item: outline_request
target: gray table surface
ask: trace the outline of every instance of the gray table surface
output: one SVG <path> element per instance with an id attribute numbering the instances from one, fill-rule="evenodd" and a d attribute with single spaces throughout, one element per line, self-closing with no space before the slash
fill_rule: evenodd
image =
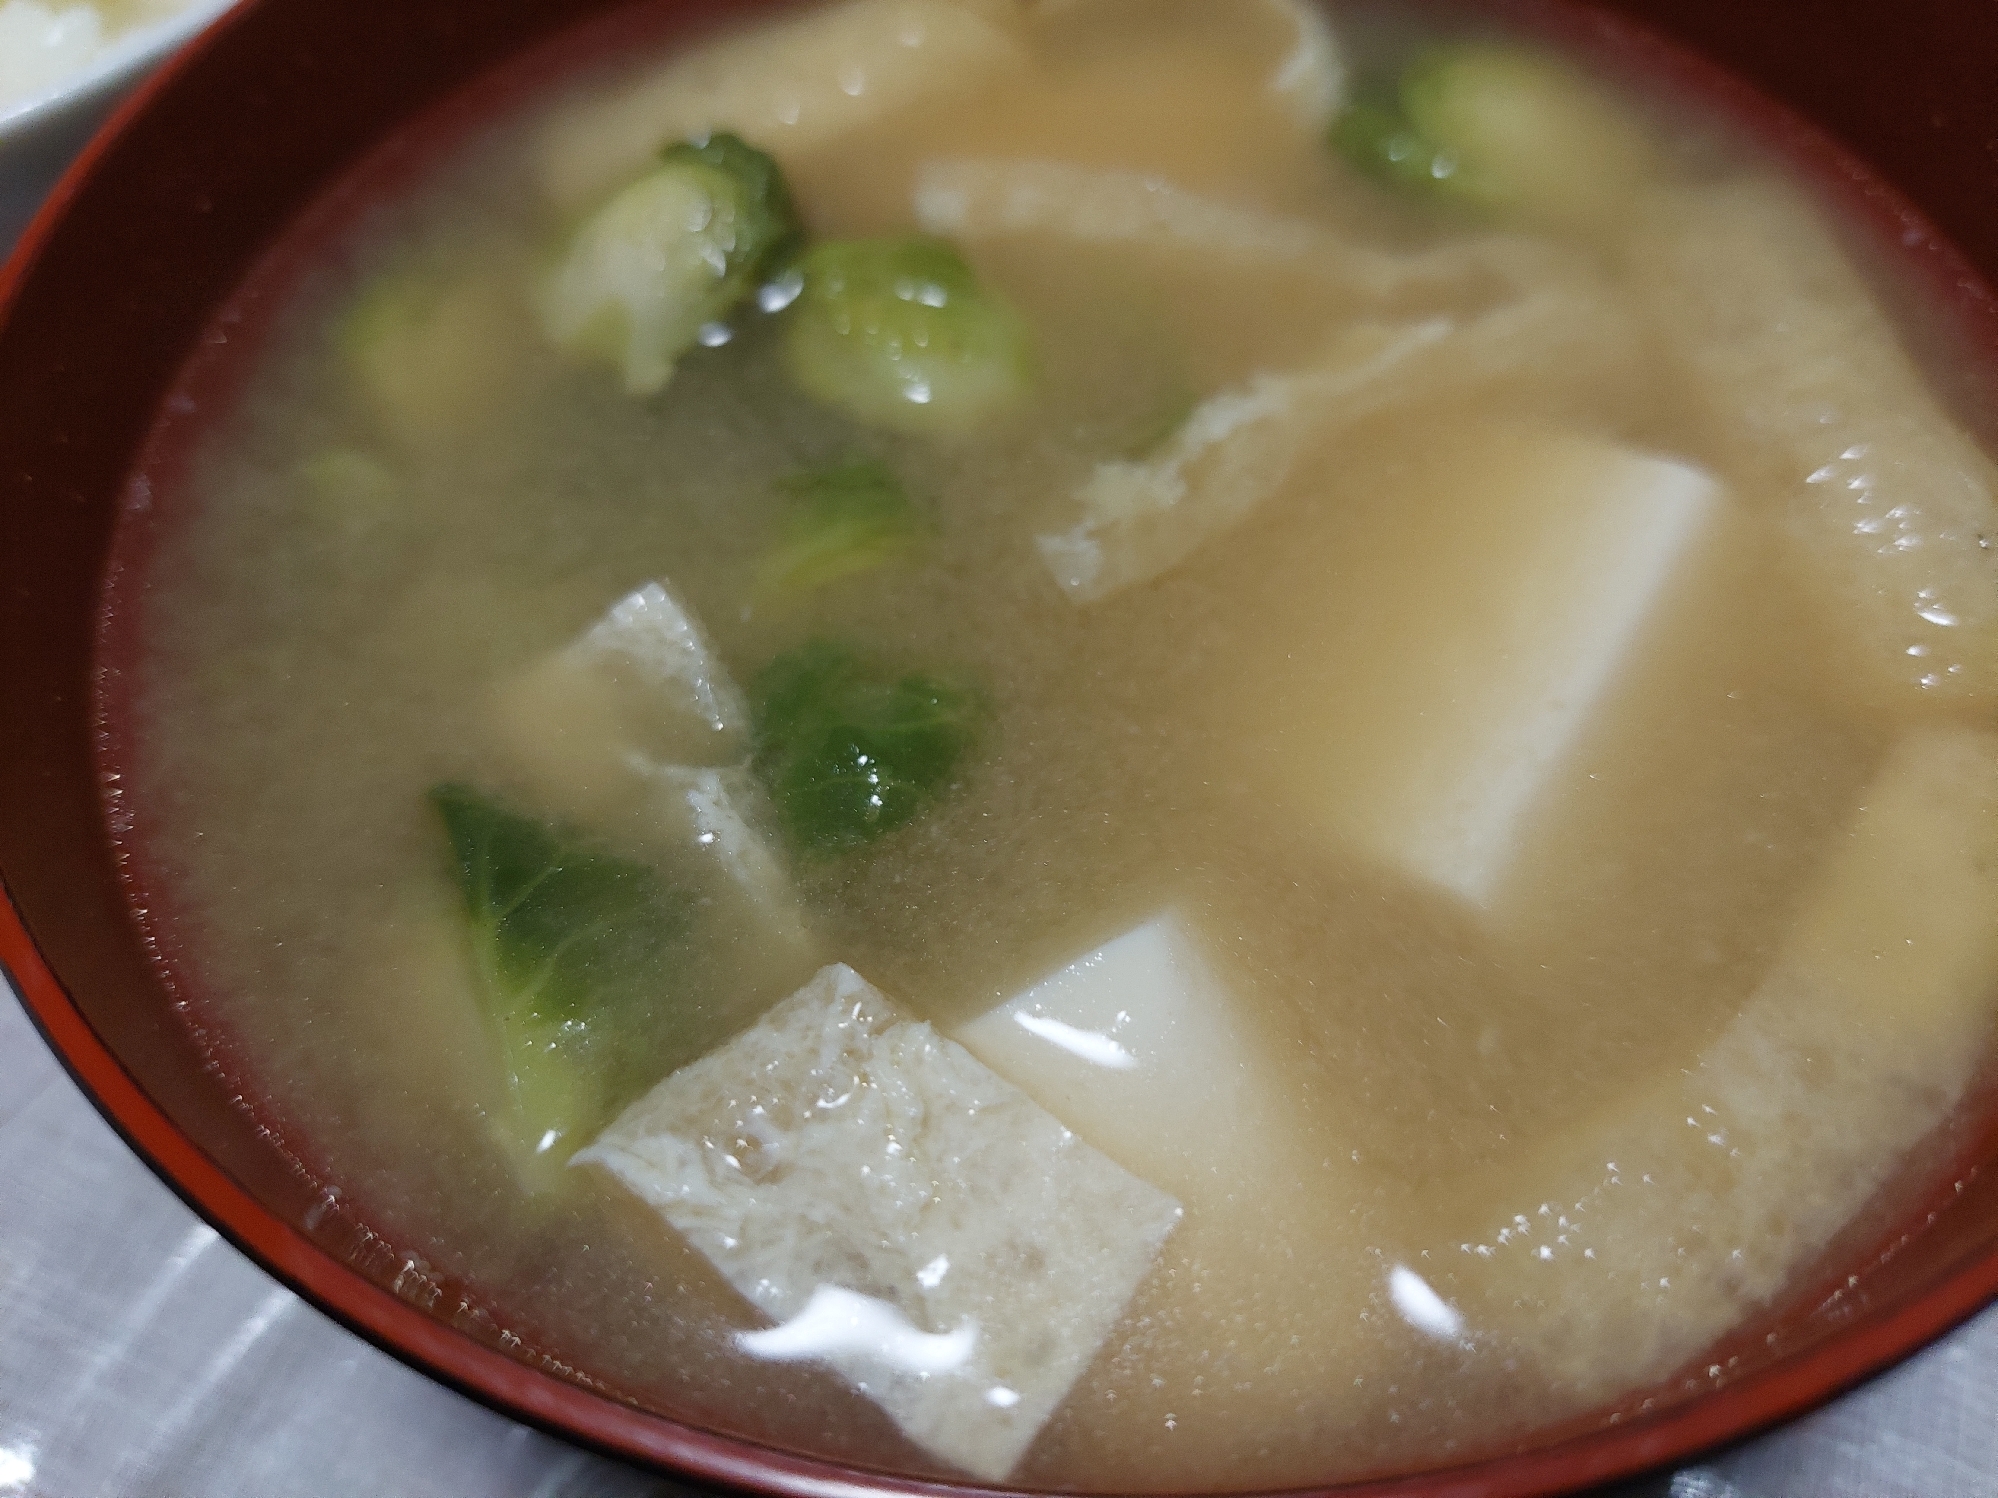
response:
<path id="1" fill-rule="evenodd" d="M 610 1498 L 684 1491 L 515 1423 L 425 1378 L 347 1332 L 271 1279 L 190 1212 L 130 1152 L 60 1068 L 10 993 L 0 995 L 0 1498 Z M 1618 1498 L 1998 1498 L 1998 1306 L 1932 1347 L 1821 1410 L 1698 1466 L 1620 1488 Z M 67 157 L 82 143 L 83 121 L 10 154 L 0 140 L 0 251 L 10 245 Z"/>

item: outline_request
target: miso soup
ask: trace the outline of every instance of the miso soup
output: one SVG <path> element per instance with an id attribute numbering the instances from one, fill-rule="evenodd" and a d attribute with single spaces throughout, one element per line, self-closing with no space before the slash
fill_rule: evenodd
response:
<path id="1" fill-rule="evenodd" d="M 125 516 L 107 618 L 107 783 L 138 906 L 216 1062 L 314 1179 L 370 1272 L 484 1338 L 621 1399 L 743 1437 L 908 1475 L 1088 1491 L 1271 1489 L 1466 1459 L 1730 1373 L 1708 1350 L 1808 1285 L 1826 1248 L 1937 1160 L 1986 1060 L 1998 987 L 1998 532 L 1993 464 L 1969 429 L 1948 319 L 1913 273 L 1795 169 L 1627 56 L 1454 11 L 1265 0 L 841 0 L 612 50 L 581 39 L 545 84 L 457 124 L 421 123 L 322 199 L 247 283 L 163 412 L 144 498 Z"/>

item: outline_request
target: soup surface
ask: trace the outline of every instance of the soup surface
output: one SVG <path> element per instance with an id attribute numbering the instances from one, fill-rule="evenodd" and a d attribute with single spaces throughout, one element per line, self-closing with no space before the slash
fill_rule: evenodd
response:
<path id="1" fill-rule="evenodd" d="M 1982 1066 L 1998 985 L 1998 532 L 1992 466 L 1931 383 L 1953 350 L 1919 290 L 1752 144 L 1630 69 L 1453 13 L 1251 0 L 844 0 L 640 53 L 589 54 L 532 98 L 335 192 L 252 279 L 165 418 L 202 434 L 125 524 L 108 638 L 114 823 L 190 1020 L 336 1202 L 396 1256 L 399 1289 L 530 1359 L 692 1422 L 880 1469 L 1085 1490 L 1273 1488 L 1481 1454 L 1674 1377 L 1787 1290 L 1947 1123 Z"/>

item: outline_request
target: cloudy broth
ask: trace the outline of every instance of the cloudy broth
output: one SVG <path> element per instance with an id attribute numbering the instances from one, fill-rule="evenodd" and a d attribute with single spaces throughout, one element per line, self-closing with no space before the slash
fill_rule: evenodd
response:
<path id="1" fill-rule="evenodd" d="M 1998 999 L 1998 635 L 1990 465 L 1903 350 L 1943 347 L 1935 326 L 1879 312 L 1925 295 L 1768 157 L 1681 98 L 1588 71 L 1545 39 L 1438 12 L 1229 3 L 859 1 L 831 44 L 731 41 L 715 124 L 777 157 L 811 246 L 926 232 L 950 242 L 1021 330 L 1020 394 L 963 428 L 923 431 L 807 391 L 797 342 L 817 284 L 773 281 L 706 325 L 661 388 L 547 327 L 551 267 L 684 123 L 614 149 L 661 56 L 593 66 L 477 131 L 388 201 L 318 210 L 308 266 L 286 248 L 244 293 L 262 320 L 239 385 L 149 513 L 127 517 L 115 629 L 141 643 L 112 691 L 121 838 L 190 1008 L 234 1076 L 317 1175 L 424 1279 L 458 1285 L 511 1345 L 649 1407 L 754 1439 L 899 1472 L 1103 1491 L 1284 1487 L 1485 1452 L 1664 1380 L 1784 1294 L 1967 1095 Z M 602 1168 L 550 1169 L 495 1139 L 508 1088 L 435 790 L 456 785 L 659 878 L 680 914 L 652 1008 L 591 1087 L 590 1135 L 677 1067 L 726 1049 L 827 964 L 842 963 L 1181 1211 L 1016 1463 L 979 1470 L 949 1435 L 924 1440 L 833 1366 L 756 1355 L 763 1315 L 720 1257 Z M 659 728 L 650 770 L 727 773 L 763 883 L 744 899 L 587 737 L 577 643 L 650 582 L 703 634 L 708 664 L 758 704 L 750 746 L 713 755 Z M 769 669 L 823 640 L 963 693 L 964 744 L 903 824 L 815 846 L 767 747 Z M 1097 1035 L 1124 1114 L 1104 1113 L 993 1018 L 1070 963 L 1168 949 L 1188 1008 L 1140 1064 L 1073 1010 L 1035 1009 L 1043 1033 Z M 912 518 L 893 542 L 801 584 L 777 565 L 810 474 L 889 473 Z M 1461 116 L 1554 143 L 1523 176 L 1436 137 Z M 923 61 L 838 73 L 879 34 Z"/>

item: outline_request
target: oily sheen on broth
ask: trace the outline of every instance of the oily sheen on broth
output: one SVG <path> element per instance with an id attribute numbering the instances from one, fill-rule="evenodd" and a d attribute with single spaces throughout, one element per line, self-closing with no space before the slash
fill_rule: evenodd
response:
<path id="1" fill-rule="evenodd" d="M 584 60 L 381 201 L 329 198 L 244 293 L 273 312 L 176 489 L 124 523 L 141 655 L 121 698 L 126 849 L 217 1054 L 336 1194 L 427 1283 L 457 1285 L 517 1350 L 654 1409 L 779 1446 L 915 1475 L 1100 1491 L 1276 1488 L 1480 1454 L 1658 1383 L 1784 1296 L 1959 1108 L 1984 1062 L 1998 989 L 1998 525 L 1993 468 L 1910 351 L 1941 340 L 1882 311 L 1891 266 L 1770 159 L 1686 102 L 1602 77 L 1546 40 L 1424 12 L 1260 0 L 848 0 L 748 20 L 654 55 Z"/>

